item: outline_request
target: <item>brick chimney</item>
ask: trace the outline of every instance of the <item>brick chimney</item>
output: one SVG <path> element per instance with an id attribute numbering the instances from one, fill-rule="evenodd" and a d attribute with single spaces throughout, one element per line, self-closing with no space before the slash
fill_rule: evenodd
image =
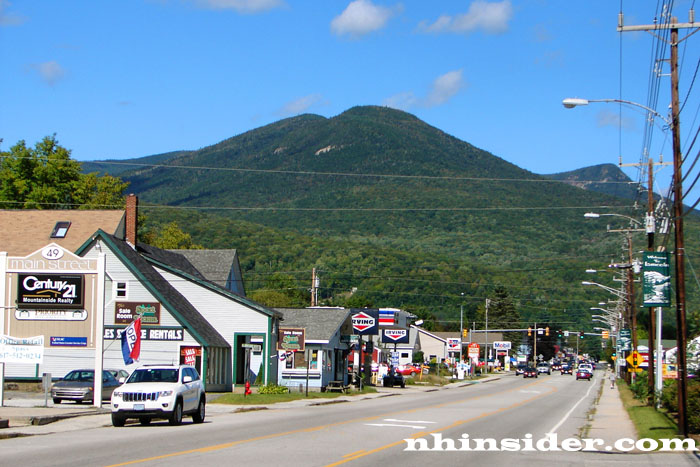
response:
<path id="1" fill-rule="evenodd" d="M 138 197 L 133 194 L 127 195 L 126 204 L 126 213 L 125 232 L 126 240 L 131 246 L 136 247 L 137 241 L 137 228 L 138 206 Z"/>

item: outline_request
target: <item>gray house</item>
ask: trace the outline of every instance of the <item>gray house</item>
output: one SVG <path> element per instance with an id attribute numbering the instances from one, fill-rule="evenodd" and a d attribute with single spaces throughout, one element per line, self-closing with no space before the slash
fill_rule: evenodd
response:
<path id="1" fill-rule="evenodd" d="M 308 379 L 308 387 L 313 390 L 324 390 L 330 381 L 339 381 L 344 384 L 348 384 L 347 357 L 350 350 L 349 343 L 344 342 L 342 336 L 349 336 L 352 332 L 351 313 L 349 309 L 339 308 L 313 307 L 301 309 L 283 308 L 275 308 L 274 311 L 281 313 L 283 317 L 280 327 L 280 335 L 284 329 L 304 329 L 306 352 L 286 352 L 282 351 L 278 353 L 278 384 L 292 388 L 305 387 Z"/>

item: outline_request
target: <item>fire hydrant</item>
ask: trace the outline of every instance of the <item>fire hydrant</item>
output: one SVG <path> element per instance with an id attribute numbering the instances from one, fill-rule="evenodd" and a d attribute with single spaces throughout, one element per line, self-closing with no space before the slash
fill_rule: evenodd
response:
<path id="1" fill-rule="evenodd" d="M 252 393 L 250 388 L 250 384 L 249 381 L 246 381 L 245 386 L 245 391 L 244 395 L 251 395 Z"/>

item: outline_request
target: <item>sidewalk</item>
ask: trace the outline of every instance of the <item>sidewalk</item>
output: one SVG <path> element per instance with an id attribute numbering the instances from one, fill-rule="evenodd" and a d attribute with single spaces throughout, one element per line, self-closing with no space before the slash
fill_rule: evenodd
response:
<path id="1" fill-rule="evenodd" d="M 68 403 L 54 405 L 50 400 L 45 408 L 43 396 L 31 395 L 24 395 L 16 397 L 6 397 L 3 407 L 0 407 L 0 439 L 23 436 L 28 436 L 111 426 L 111 418 L 109 404 L 103 404 L 102 409 L 93 406 Z M 484 383 L 499 379 L 501 375 L 489 377 L 474 381 L 463 380 L 440 387 L 412 385 L 404 389 L 377 387 L 378 392 L 352 396 L 340 396 L 334 399 L 304 399 L 267 406 L 236 405 L 218 404 L 214 401 L 207 403 L 207 413 L 211 414 L 244 411 L 263 410 L 271 408 L 280 409 L 294 407 L 320 405 L 332 403 L 346 402 L 398 395 L 411 391 L 429 392 Z M 1 429 L 3 423 L 10 426 Z M 208 394 L 214 399 L 217 394 Z M 11 392 L 6 391 L 6 396 Z"/>
<path id="2" fill-rule="evenodd" d="M 621 400 L 617 386 L 610 388 L 609 373 L 605 371 L 602 383 L 603 387 L 602 393 L 595 412 L 587 438 L 596 438 L 604 440 L 606 446 L 612 446 L 616 440 L 624 438 L 629 438 L 637 440 L 637 432 Z"/>

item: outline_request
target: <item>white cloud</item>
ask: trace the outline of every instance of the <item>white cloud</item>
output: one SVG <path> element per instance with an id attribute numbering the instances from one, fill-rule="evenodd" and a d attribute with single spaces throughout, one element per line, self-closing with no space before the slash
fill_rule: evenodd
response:
<path id="1" fill-rule="evenodd" d="M 331 31 L 338 35 L 348 35 L 356 37 L 365 35 L 378 30 L 384 27 L 388 21 L 394 14 L 391 9 L 375 5 L 370 0 L 355 0 L 349 4 L 343 12 L 331 21 Z"/>
<path id="2" fill-rule="evenodd" d="M 26 18 L 21 16 L 6 12 L 7 8 L 11 6 L 11 2 L 7 0 L 0 0 L 0 26 L 17 26 L 22 24 L 26 22 Z"/>
<path id="3" fill-rule="evenodd" d="M 245 13 L 252 13 L 264 11 L 276 8 L 285 4 L 282 0 L 194 0 L 196 4 L 204 8 L 221 10 L 226 9 L 230 9 Z"/>
<path id="4" fill-rule="evenodd" d="M 432 88 L 426 99 L 425 106 L 432 107 L 445 103 L 457 94 L 464 85 L 462 74 L 462 70 L 455 70 L 457 71 L 452 71 L 438 77 L 433 83 Z"/>
<path id="5" fill-rule="evenodd" d="M 55 85 L 59 81 L 64 78 L 66 73 L 63 67 L 58 63 L 54 61 L 42 62 L 44 63 L 31 64 L 30 68 L 37 71 L 42 80 L 51 86 Z"/>
<path id="6" fill-rule="evenodd" d="M 616 128 L 620 127 L 628 131 L 637 129 L 633 118 L 622 116 L 618 113 L 607 110 L 600 110 L 596 117 L 597 125 L 600 127 L 605 127 L 610 126 Z"/>
<path id="7" fill-rule="evenodd" d="M 447 32 L 458 33 L 470 33 L 479 30 L 492 34 L 497 34 L 502 33 L 508 30 L 508 23 L 512 17 L 513 13 L 512 5 L 510 0 L 505 0 L 498 2 L 488 2 L 483 0 L 479 0 L 471 3 L 467 13 L 461 14 L 453 17 L 446 15 L 442 15 L 432 24 L 422 24 L 418 27 L 426 32 L 437 33 Z"/>
<path id="8" fill-rule="evenodd" d="M 395 95 L 385 99 L 382 104 L 386 106 L 403 110 L 407 110 L 413 107 L 418 107 L 429 108 L 438 106 L 447 102 L 459 92 L 466 84 L 463 78 L 463 74 L 462 70 L 456 70 L 444 74 L 436 78 L 433 82 L 430 90 L 425 98 L 416 97 L 414 93 L 409 91 Z"/>
<path id="9" fill-rule="evenodd" d="M 305 112 L 311 107 L 322 100 L 322 96 L 319 94 L 311 94 L 289 102 L 282 107 L 278 113 L 284 116 L 297 115 Z"/>

